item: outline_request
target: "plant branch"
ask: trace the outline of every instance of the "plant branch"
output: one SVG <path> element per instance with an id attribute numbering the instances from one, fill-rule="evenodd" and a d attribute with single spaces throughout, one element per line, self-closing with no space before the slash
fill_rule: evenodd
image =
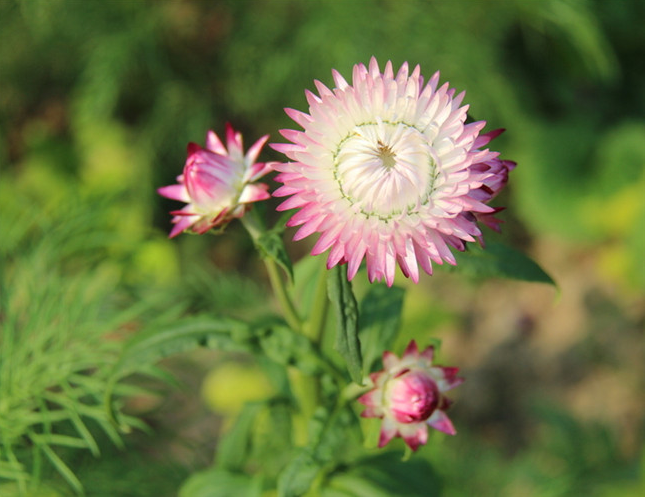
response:
<path id="1" fill-rule="evenodd" d="M 274 293 L 282 309 L 286 322 L 294 331 L 302 333 L 302 323 L 293 303 L 286 290 L 284 281 L 280 274 L 278 267 L 274 260 L 268 257 L 264 257 L 263 260 L 267 270 Z"/>

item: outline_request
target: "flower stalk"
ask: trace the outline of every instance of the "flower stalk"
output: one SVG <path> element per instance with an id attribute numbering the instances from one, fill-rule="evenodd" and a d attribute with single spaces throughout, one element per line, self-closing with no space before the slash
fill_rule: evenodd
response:
<path id="1" fill-rule="evenodd" d="M 264 256 L 263 259 L 274 293 L 284 314 L 285 320 L 291 329 L 302 334 L 303 328 L 302 322 L 291 299 L 288 294 L 284 280 L 281 276 L 277 265 L 271 257 Z"/>

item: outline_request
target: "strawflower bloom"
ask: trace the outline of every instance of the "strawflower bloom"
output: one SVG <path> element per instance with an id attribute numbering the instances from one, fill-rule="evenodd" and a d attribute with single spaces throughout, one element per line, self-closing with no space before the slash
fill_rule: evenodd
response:
<path id="1" fill-rule="evenodd" d="M 357 400 L 367 407 L 360 416 L 381 418 L 382 422 L 378 447 L 384 447 L 393 437 L 400 436 L 413 451 L 427 442 L 428 426 L 451 435 L 456 433 L 453 425 L 445 412 L 452 402 L 442 394 L 462 383 L 464 379 L 457 377 L 458 367 L 432 366 L 434 351 L 432 345 L 420 353 L 415 341 L 411 341 L 400 360 L 394 353 L 386 351 L 383 355 L 383 370 L 369 375 L 374 388 Z"/>
<path id="2" fill-rule="evenodd" d="M 354 66 L 351 86 L 336 70 L 332 71 L 335 86 L 332 90 L 315 80 L 319 96 L 306 90 L 310 114 L 287 108 L 286 113 L 304 130 L 281 130 L 282 135 L 292 143 L 272 144 L 273 148 L 285 154 L 292 161 L 273 165 L 280 173 L 275 179 L 284 184 L 272 195 L 288 198 L 278 206 L 280 210 L 299 209 L 288 222 L 288 226 L 300 226 L 293 239 L 298 240 L 317 232 L 321 234 L 311 253 L 320 254 L 330 249 L 326 267 L 347 263 L 347 276 L 351 281 L 365 258 L 369 281 L 385 279 L 392 286 L 397 262 L 405 276 L 417 283 L 420 267 L 428 274 L 432 274 L 432 263 L 457 263 L 449 247 L 463 251 L 466 243 L 481 237 L 478 221 L 497 229 L 499 221 L 492 215 L 499 211 L 486 205 L 505 184 L 514 163 L 498 159 L 499 154 L 483 147 L 503 130 L 480 134 L 486 122 L 480 121 L 466 124 L 468 105 L 461 106 L 464 93 L 457 95 L 446 83 L 438 88 L 439 72 L 435 73 L 426 85 L 417 65 L 410 75 L 407 62 L 394 74 L 390 61 L 381 74 L 376 58 L 372 58 L 368 67 L 362 64 Z"/>
<path id="3" fill-rule="evenodd" d="M 226 124 L 226 147 L 212 130 L 207 133 L 205 149 L 194 143 L 189 143 L 187 150 L 188 155 L 182 175 L 177 177 L 178 184 L 159 188 L 158 193 L 164 197 L 188 203 L 182 209 L 172 212 L 174 226 L 170 234 L 171 238 L 188 229 L 201 235 L 214 227 L 225 225 L 233 219 L 242 217 L 251 203 L 269 198 L 268 185 L 253 183 L 271 170 L 271 163 L 256 163 L 258 156 L 269 135 L 262 137 L 251 146 L 244 155 L 241 134 Z"/>

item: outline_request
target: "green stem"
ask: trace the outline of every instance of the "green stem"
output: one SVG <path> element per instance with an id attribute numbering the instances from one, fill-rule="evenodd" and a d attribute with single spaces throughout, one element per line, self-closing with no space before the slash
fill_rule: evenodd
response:
<path id="1" fill-rule="evenodd" d="M 262 256 L 275 295 L 280 305 L 287 323 L 295 332 L 301 333 L 307 337 L 318 351 L 321 366 L 334 378 L 340 388 L 345 382 L 343 375 L 335 367 L 323 354 L 321 350 L 321 344 L 329 308 L 329 301 L 327 287 L 327 269 L 321 269 L 316 286 L 312 307 L 307 322 L 303 323 L 286 288 L 286 283 L 275 260 L 268 256 Z M 296 446 L 303 446 L 307 443 L 308 433 L 308 424 L 321 402 L 321 390 L 320 377 L 308 375 L 291 366 L 287 371 L 293 396 L 297 400 L 300 410 L 299 415 L 294 418 L 294 433 Z M 253 212 L 242 218 L 243 224 L 254 241 L 258 240 L 265 231 L 261 222 Z M 338 403 L 346 403 L 347 399 L 339 399 Z"/>
<path id="2" fill-rule="evenodd" d="M 357 384 L 353 382 L 349 384 L 342 390 L 340 398 L 346 402 L 348 402 L 357 398 L 361 395 L 373 389 L 373 385 L 372 387 L 369 382 L 367 386 Z"/>
<path id="3" fill-rule="evenodd" d="M 268 273 L 272 288 L 284 314 L 284 317 L 288 324 L 294 331 L 302 333 L 302 322 L 291 299 L 288 295 L 284 281 L 280 274 L 280 271 L 277 264 L 271 257 L 262 255 L 262 258 Z M 262 234 L 263 230 L 255 213 L 252 212 L 241 218 L 242 223 L 253 240 L 257 241 Z"/>
<path id="4" fill-rule="evenodd" d="M 302 323 L 293 303 L 287 292 L 284 281 L 280 274 L 278 267 L 274 260 L 266 256 L 263 260 L 268 273 L 271 284 L 276 297 L 279 302 L 284 314 L 285 319 L 290 327 L 297 332 L 302 332 Z"/>
<path id="5" fill-rule="evenodd" d="M 308 436 L 307 425 L 320 403 L 321 397 L 320 377 L 307 375 L 298 370 L 293 369 L 288 372 L 293 392 L 297 399 L 301 410 L 302 418 L 295 420 L 295 441 L 298 446 L 306 445 Z M 326 283 L 326 272 L 321 270 L 315 292 L 313 305 L 308 320 L 302 330 L 303 334 L 309 338 L 318 350 L 321 366 L 329 370 L 329 366 L 320 352 L 320 342 L 325 325 L 328 307 L 328 303 Z"/>
<path id="6" fill-rule="evenodd" d="M 309 375 L 294 367 L 288 367 L 287 372 L 288 377 L 292 394 L 297 402 L 299 409 L 299 413 L 293 418 L 294 428 L 294 441 L 297 447 L 306 445 L 308 438 L 308 425 L 319 404 L 320 391 L 319 378 Z"/>

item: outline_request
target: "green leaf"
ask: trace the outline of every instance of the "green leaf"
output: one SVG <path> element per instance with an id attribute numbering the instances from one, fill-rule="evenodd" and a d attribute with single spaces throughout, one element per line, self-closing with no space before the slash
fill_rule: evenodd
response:
<path id="1" fill-rule="evenodd" d="M 358 306 L 352 290 L 351 283 L 348 281 L 342 266 L 338 265 L 328 272 L 328 295 L 334 309 L 336 317 L 336 337 L 335 348 L 343 357 L 346 361 L 349 372 L 353 381 L 359 384 L 363 382 L 361 349 L 358 334 Z"/>
<path id="2" fill-rule="evenodd" d="M 29 437 L 35 444 L 40 445 L 44 444 L 62 446 L 74 448 L 88 448 L 89 446 L 87 441 L 83 439 L 71 436 L 50 433 L 48 434 L 34 434 Z"/>
<path id="3" fill-rule="evenodd" d="M 336 410 L 330 411 L 319 406 L 309 422 L 309 442 L 306 447 L 300 448 L 278 477 L 278 495 L 295 496 L 306 493 L 322 472 L 345 458 L 347 454 L 348 442 L 348 430 L 355 422 L 354 414 L 349 411 Z M 316 488 L 310 491 L 314 492 Z"/>
<path id="4" fill-rule="evenodd" d="M 141 371 L 158 361 L 168 356 L 203 346 L 225 350 L 242 351 L 251 351 L 255 345 L 255 338 L 252 334 L 248 325 L 243 322 L 229 318 L 207 317 L 198 317 L 184 320 L 172 326 L 160 329 L 156 327 L 152 327 L 146 331 L 135 336 L 133 340 L 126 344 L 120 357 L 113 367 L 104 395 L 104 403 L 112 422 L 116 420 L 111 400 L 115 385 L 124 376 Z M 121 428 L 127 431 L 127 426 Z"/>
<path id="5" fill-rule="evenodd" d="M 261 476 L 253 477 L 242 473 L 229 471 L 217 468 L 213 468 L 201 472 L 195 473 L 184 482 L 179 491 L 179 496 L 227 496 L 231 497 L 258 496 L 262 495 L 262 483 Z"/>
<path id="6" fill-rule="evenodd" d="M 275 479 L 288 463 L 293 445 L 293 432 L 292 415 L 294 408 L 293 402 L 285 398 L 276 398 L 268 402 L 255 420 L 252 431 L 251 451 L 249 460 L 252 467 L 256 462 L 262 467 L 265 476 Z"/>
<path id="7" fill-rule="evenodd" d="M 397 333 L 400 323 L 403 304 L 404 289 L 397 287 L 388 288 L 385 284 L 373 284 L 361 302 L 359 318 L 359 336 L 362 347 L 364 373 L 369 373 L 375 361 L 379 359 L 383 352 L 391 347 Z"/>
<path id="8" fill-rule="evenodd" d="M 8 462 L 0 460 L 0 478 L 12 480 L 24 480 L 29 478 L 29 474 L 25 471 L 20 463 L 16 462 Z"/>
<path id="9" fill-rule="evenodd" d="M 242 410 L 238 416 L 234 426 L 221 440 L 218 446 L 216 461 L 219 467 L 230 471 L 242 470 L 248 454 L 254 424 L 258 414 L 265 404 L 262 402 L 250 402 L 245 404 Z"/>
<path id="10" fill-rule="evenodd" d="M 322 495 L 357 496 L 441 496 L 441 485 L 439 477 L 427 461 L 417 458 L 402 463 L 399 452 L 387 452 L 358 461 L 348 469 L 343 470 L 330 475 L 323 488 Z"/>
<path id="11" fill-rule="evenodd" d="M 84 493 L 83 487 L 80 481 L 72 471 L 54 451 L 46 444 L 38 444 L 39 447 L 48 459 L 56 469 L 72 488 L 76 494 L 83 495 Z"/>
<path id="12" fill-rule="evenodd" d="M 256 333 L 259 338 L 259 343 L 265 355 L 273 361 L 281 365 L 288 366 L 292 365 L 297 367 L 305 373 L 312 375 L 319 372 L 319 359 L 310 340 L 301 334 L 295 332 L 286 326 L 280 325 L 275 325 L 271 327 L 258 330 Z"/>
<path id="13" fill-rule="evenodd" d="M 304 257 L 297 262 L 294 266 L 294 285 L 289 287 L 288 291 L 292 299 L 302 314 L 302 316 L 309 317 L 311 313 L 312 308 L 315 304 L 316 290 L 319 277 L 321 271 L 327 271 L 321 263 L 320 258 L 310 257 Z"/>
<path id="14" fill-rule="evenodd" d="M 322 463 L 317 460 L 309 448 L 301 448 L 280 475 L 278 479 L 278 496 L 300 496 L 306 493 L 322 468 Z"/>
<path id="15" fill-rule="evenodd" d="M 171 355 L 204 346 L 228 350 L 248 350 L 251 337 L 251 333 L 248 326 L 243 322 L 229 318 L 211 317 L 199 317 L 184 320 L 172 326 L 160 329 L 153 327 L 146 331 L 135 336 L 133 340 L 126 344 L 120 357 L 113 368 L 112 377 L 120 378 L 126 375 L 139 371 L 143 366 L 152 364 Z"/>
<path id="16" fill-rule="evenodd" d="M 74 426 L 78 433 L 81 438 L 85 441 L 87 448 L 89 448 L 93 456 L 97 457 L 100 455 L 100 451 L 96 441 L 87 427 L 83 422 L 81 418 L 75 409 L 69 410 L 69 416 L 70 420 Z M 69 387 L 63 384 L 63 388 L 67 391 Z"/>
<path id="17" fill-rule="evenodd" d="M 553 279 L 534 261 L 523 253 L 503 244 L 491 242 L 487 244 L 485 250 L 474 244 L 468 246 L 467 251 L 455 254 L 457 264 L 455 269 L 473 277 L 484 278 L 505 278 L 556 285 Z"/>
<path id="18" fill-rule="evenodd" d="M 264 221 L 257 210 L 253 210 L 242 218 L 242 222 L 252 238 L 256 247 L 260 252 L 263 257 L 271 258 L 284 270 L 292 282 L 294 277 L 292 264 L 285 247 L 283 239 L 283 235 L 285 228 L 286 219 L 290 216 L 288 213 L 283 214 L 274 227 L 269 230 L 266 229 Z"/>

